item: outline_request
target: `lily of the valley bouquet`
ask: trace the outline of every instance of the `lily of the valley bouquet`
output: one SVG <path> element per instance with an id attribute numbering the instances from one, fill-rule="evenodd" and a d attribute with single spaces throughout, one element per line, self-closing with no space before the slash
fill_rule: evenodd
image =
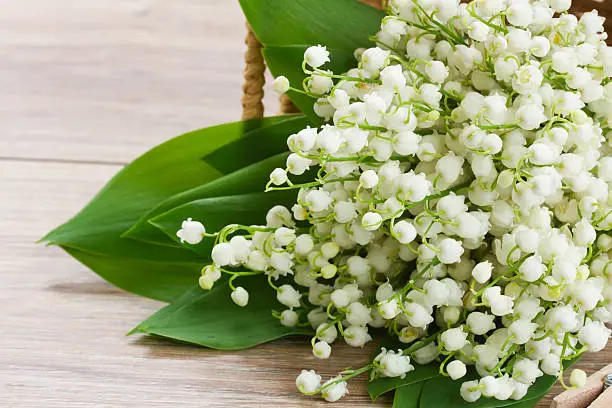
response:
<path id="1" fill-rule="evenodd" d="M 45 237 L 111 282 L 137 294 L 173 302 L 133 330 L 221 349 L 241 349 L 289 335 L 309 336 L 316 358 L 334 358 L 334 343 L 343 342 L 358 349 L 374 339 L 381 345 L 369 364 L 324 379 L 311 369 L 296 373 L 299 392 L 335 401 L 347 394 L 347 380 L 361 374 L 369 376 L 371 397 L 396 389 L 395 407 L 531 407 L 582 353 L 603 350 L 611 333 L 605 324 L 612 320 L 612 125 L 612 49 L 604 43 L 603 20 L 595 10 L 578 17 L 568 13 L 569 0 L 477 0 L 463 5 L 454 0 L 390 0 L 385 13 L 349 0 L 241 0 L 242 8 L 260 41 L 278 93 L 288 93 L 303 114 L 228 124 L 183 135 L 151 150 L 120 172 L 80 214 Z M 574 369 L 564 386 L 583 385 L 586 373 Z"/>

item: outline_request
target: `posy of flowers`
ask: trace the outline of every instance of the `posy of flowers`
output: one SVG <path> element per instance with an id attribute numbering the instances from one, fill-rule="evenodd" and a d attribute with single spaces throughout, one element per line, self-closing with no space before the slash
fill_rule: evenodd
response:
<path id="1" fill-rule="evenodd" d="M 612 320 L 612 143 L 608 135 L 612 118 L 612 49 L 606 46 L 602 19 L 595 10 L 578 17 L 568 13 L 570 1 L 480 0 L 464 4 L 447 0 L 390 0 L 384 14 L 352 2 L 296 1 L 312 9 L 312 19 L 320 18 L 319 9 L 330 8 L 325 19 L 341 18 L 332 11 L 342 12 L 363 30 L 346 27 L 348 39 L 317 38 L 305 15 L 303 34 L 293 20 L 270 30 L 262 16 L 273 0 L 241 1 L 246 15 L 264 45 L 264 54 L 275 76 L 274 90 L 289 94 L 306 115 L 232 126 L 241 134 L 226 141 L 214 137 L 228 130 L 217 127 L 183 136 L 150 152 L 135 162 L 142 191 L 155 190 L 154 199 L 141 204 L 133 227 L 116 235 L 117 245 L 137 244 L 144 254 L 136 268 L 158 261 L 154 279 L 141 287 L 133 275 L 126 284 L 110 266 L 130 257 L 106 242 L 101 247 L 112 255 L 91 254 L 80 230 L 94 211 L 88 209 L 47 237 L 112 282 L 140 294 L 165 299 L 164 288 L 174 285 L 167 300 L 176 300 L 135 330 L 219 348 L 238 349 L 288 335 L 310 335 L 313 355 L 321 359 L 333 358 L 333 343 L 342 341 L 358 349 L 379 336 L 385 342 L 369 364 L 324 380 L 314 370 L 303 370 L 296 380 L 298 391 L 334 402 L 348 393 L 347 381 L 360 374 L 369 375 L 372 397 L 396 388 L 396 399 L 416 397 L 421 407 L 464 406 L 479 400 L 479 406 L 532 406 L 583 352 L 603 350 L 611 333 L 605 324 Z M 186 172 L 193 179 L 172 184 L 180 175 L 166 174 L 167 188 L 150 187 L 167 157 L 158 150 L 172 148 L 179 161 L 184 139 L 200 143 L 190 165 L 207 165 L 217 173 Z M 193 313 L 225 313 L 231 321 L 224 327 L 193 319 Z M 128 167 L 97 198 L 98 202 L 124 185 Z M 195 268 L 200 272 L 199 287 L 175 296 L 189 275 L 195 284 Z M 173 264 L 189 269 L 168 283 L 158 276 L 163 270 L 172 275 Z M 566 386 L 581 386 L 587 378 L 582 370 L 573 370 Z M 254 328 L 246 335 L 232 326 L 242 319 Z M 226 161 L 245 156 L 244 166 L 233 169 Z M 276 32 L 286 29 L 290 44 L 280 44 Z M 257 143 L 269 143 L 268 152 L 248 151 Z M 282 21 L 285 11 L 275 10 L 271 16 Z M 87 256 L 103 255 L 102 261 L 87 261 Z M 380 23 L 379 32 L 362 33 Z M 148 160 L 152 163 L 146 173 L 141 165 Z"/>

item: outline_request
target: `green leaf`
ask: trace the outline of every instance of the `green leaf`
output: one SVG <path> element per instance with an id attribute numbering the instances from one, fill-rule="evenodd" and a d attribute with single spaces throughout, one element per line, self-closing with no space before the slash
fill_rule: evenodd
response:
<path id="1" fill-rule="evenodd" d="M 539 397 L 534 399 L 528 400 L 522 400 L 519 402 L 515 404 L 510 405 L 509 407 L 512 408 L 534 408 L 538 403 L 540 398 Z"/>
<path id="2" fill-rule="evenodd" d="M 180 227 L 181 222 L 186 218 L 190 217 L 203 223 L 209 231 L 216 231 L 229 224 L 240 224 L 244 225 L 265 224 L 265 216 L 269 209 L 276 205 L 284 205 L 289 206 L 296 201 L 297 189 L 277 192 L 247 194 L 231 196 L 207 198 L 190 202 L 175 208 L 154 218 L 150 222 L 170 237 L 179 242 L 176 232 Z M 214 242 L 214 238 L 208 237 L 196 245 L 183 244 L 206 257 L 210 255 Z"/>
<path id="3" fill-rule="evenodd" d="M 214 152 L 223 146 L 244 137 L 262 135 L 275 125 L 290 121 L 299 121 L 296 117 L 280 117 L 237 122 L 213 127 L 192 132 L 175 138 L 154 148 L 137 159 L 117 174 L 79 214 L 44 237 L 43 241 L 71 249 L 74 257 L 89 265 L 103 277 L 112 276 L 112 283 L 122 288 L 155 298 L 170 298 L 174 296 L 160 296 L 159 290 L 151 291 L 152 287 L 163 288 L 171 294 L 184 289 L 184 285 L 175 288 L 172 272 L 155 274 L 147 281 L 141 271 L 120 267 L 123 272 L 119 274 L 116 265 L 128 260 L 147 263 L 156 262 L 175 264 L 190 263 L 195 264 L 203 262 L 206 258 L 186 248 L 155 245 L 121 237 L 143 214 L 170 197 L 220 177 L 222 173 L 202 158 Z M 91 262 L 92 257 L 98 260 L 112 258 L 112 275 L 102 270 L 104 262 Z M 143 281 L 141 291 L 135 287 L 138 281 Z M 295 126 L 301 126 L 302 122 L 296 122 Z M 236 161 L 238 168 L 243 166 Z M 138 279 L 130 275 L 135 274 Z"/>
<path id="4" fill-rule="evenodd" d="M 196 263 L 153 262 L 142 259 L 123 259 L 91 254 L 67 247 L 62 247 L 66 252 L 109 282 L 127 291 L 161 301 L 169 302 L 179 297 L 187 290 L 192 287 L 199 277 L 202 264 Z"/>
<path id="5" fill-rule="evenodd" d="M 264 57 L 274 76 L 284 75 L 289 79 L 293 87 L 301 88 L 304 75 L 302 71 L 303 52 L 309 46 L 320 44 L 328 47 L 331 52 L 331 64 L 324 66 L 325 70 L 332 67 L 334 72 L 343 73 L 357 65 L 352 57 L 355 49 L 373 45 L 368 38 L 379 30 L 384 13 L 354 0 L 239 0 L 247 20 L 258 38 L 264 46 Z M 321 124 L 321 119 L 315 115 L 312 109 L 313 99 L 291 91 L 289 95 L 297 107 L 316 124 Z M 337 22 L 340 15 L 343 23 Z"/>
<path id="6" fill-rule="evenodd" d="M 289 116 L 280 116 L 279 122 L 266 128 L 259 132 L 252 132 L 247 135 L 224 145 L 203 157 L 204 161 L 210 164 L 216 169 L 224 174 L 228 174 L 275 155 L 288 151 L 287 139 L 291 134 L 296 133 L 309 125 L 310 121 L 302 115 L 293 115 Z"/>
<path id="7" fill-rule="evenodd" d="M 351 52 L 357 48 L 369 45 L 368 36 L 377 32 L 380 28 L 380 22 L 385 13 L 355 0 L 251 0 L 240 0 L 241 7 L 250 25 L 260 41 L 265 45 L 315 45 L 319 44 L 334 48 L 344 49 Z"/>
<path id="8" fill-rule="evenodd" d="M 248 307 L 242 308 L 234 304 L 230 298 L 231 290 L 226 280 L 217 282 L 211 291 L 205 291 L 198 287 L 191 289 L 182 297 L 144 321 L 132 331 L 145 333 L 194 344 L 224 350 L 239 350 L 284 337 L 294 335 L 309 334 L 310 330 L 283 327 L 271 313 L 273 308 L 279 307 L 274 290 L 270 288 L 263 276 L 255 276 L 237 279 L 234 285 L 244 287 L 250 294 Z"/>
<path id="9" fill-rule="evenodd" d="M 368 384 L 368 392 L 373 401 L 377 399 L 380 395 L 403 386 L 419 383 L 432 378 L 439 376 L 439 366 L 434 364 L 429 364 L 427 365 L 415 365 L 415 369 L 407 374 L 403 379 L 398 377 L 396 378 L 389 378 L 381 377 L 376 379 Z"/>
<path id="10" fill-rule="evenodd" d="M 303 129 L 309 123 L 303 115 L 292 115 L 279 118 L 277 122 L 258 131 L 252 131 L 244 136 L 226 144 L 203 157 L 203 160 L 228 177 L 222 177 L 204 184 L 199 184 L 189 190 L 180 193 L 165 200 L 142 216 L 123 236 L 154 244 L 176 246 L 175 242 L 170 239 L 147 221 L 151 218 L 179 205 L 197 199 L 215 196 L 241 194 L 250 192 L 263 191 L 265 184 L 268 180 L 269 172 L 276 167 L 285 167 L 285 155 L 282 159 L 278 157 L 271 162 L 265 161 L 270 157 L 287 151 L 286 139 L 291 134 Z M 260 159 L 264 162 L 259 164 Z"/>
<path id="11" fill-rule="evenodd" d="M 263 53 L 271 73 L 276 77 L 282 75 L 286 76 L 294 88 L 302 89 L 302 84 L 306 76 L 301 67 L 301 63 L 304 53 L 308 46 L 302 45 L 293 45 L 289 46 L 268 46 L 264 48 Z M 345 72 L 355 66 L 356 62 L 353 55 L 353 51 L 331 48 L 327 48 L 330 53 L 331 62 L 324 68 L 329 69 L 335 72 Z M 316 124 L 320 124 L 323 120 L 315 114 L 313 109 L 314 99 L 307 95 L 290 90 L 287 94 L 299 109 Z"/>
<path id="12" fill-rule="evenodd" d="M 402 386 L 398 388 L 395 392 L 393 403 L 393 408 L 418 408 L 422 390 L 425 383 L 421 382 L 411 384 Z"/>
<path id="13" fill-rule="evenodd" d="M 528 402 L 536 403 L 542 396 L 544 396 L 557 380 L 557 377 L 553 376 L 545 375 L 539 378 L 530 388 L 524 398 L 518 401 L 512 400 L 501 401 L 493 398 L 488 398 L 482 397 L 475 402 L 469 403 L 463 400 L 460 395 L 460 387 L 463 382 L 481 378 L 471 369 L 468 374 L 459 380 L 454 381 L 446 377 L 440 376 L 430 380 L 425 384 L 422 395 L 420 408 L 435 408 L 448 406 L 455 408 L 494 408 L 518 405 L 517 408 L 523 407 L 517 404 L 522 404 Z M 578 358 L 565 362 L 566 368 L 575 362 Z"/>
<path id="14" fill-rule="evenodd" d="M 281 154 L 268 158 L 210 182 L 178 194 L 164 201 L 144 216 L 129 230 L 122 236 L 137 239 L 141 241 L 164 245 L 170 243 L 175 246 L 180 246 L 175 236 L 171 238 L 162 232 L 149 221 L 157 216 L 182 205 L 196 200 L 228 195 L 238 195 L 263 191 L 268 180 L 270 172 L 277 167 L 284 167 L 288 153 Z M 209 225 L 205 225 L 208 230 L 212 231 Z"/>
<path id="15" fill-rule="evenodd" d="M 223 146 L 244 136 L 260 134 L 272 125 L 286 121 L 286 118 L 269 118 L 258 120 L 232 123 L 195 131 L 175 138 L 154 148 L 137 159 L 117 174 L 83 210 L 72 219 L 42 238 L 52 244 L 65 246 L 96 254 L 101 254 L 132 258 L 138 258 L 143 255 L 156 257 L 161 260 L 177 260 L 189 252 L 181 249 L 167 248 L 160 248 L 158 254 L 152 253 L 151 247 L 131 240 L 120 239 L 120 235 L 129 228 L 146 212 L 162 201 L 176 194 L 218 178 L 223 174 L 201 158 Z"/>

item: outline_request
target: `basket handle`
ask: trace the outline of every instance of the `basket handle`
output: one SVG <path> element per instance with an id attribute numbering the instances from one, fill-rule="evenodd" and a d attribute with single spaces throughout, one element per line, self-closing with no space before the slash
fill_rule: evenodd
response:
<path id="1" fill-rule="evenodd" d="M 242 87 L 243 93 L 241 100 L 242 104 L 242 120 L 263 117 L 264 111 L 263 98 L 264 94 L 265 76 L 266 65 L 262 53 L 262 45 L 256 37 L 248 23 L 247 25 L 247 32 L 245 42 L 247 48 L 244 56 L 245 66 L 243 73 L 244 78 L 244 82 Z"/>

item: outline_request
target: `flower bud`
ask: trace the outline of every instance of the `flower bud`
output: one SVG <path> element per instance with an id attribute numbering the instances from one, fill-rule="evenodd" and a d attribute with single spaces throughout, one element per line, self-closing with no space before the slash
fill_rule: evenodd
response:
<path id="1" fill-rule="evenodd" d="M 327 342 L 323 341 L 319 341 L 314 344 L 313 349 L 313 355 L 317 358 L 322 359 L 328 359 L 331 353 L 331 347 Z"/>
<path id="2" fill-rule="evenodd" d="M 242 287 L 237 287 L 231 294 L 230 296 L 234 303 L 239 306 L 243 307 L 247 306 L 249 299 L 249 293 Z"/>
<path id="3" fill-rule="evenodd" d="M 210 275 L 201 275 L 198 282 L 200 287 L 205 290 L 209 290 L 212 289 L 213 285 L 214 285 L 215 281 Z"/>
<path id="4" fill-rule="evenodd" d="M 362 227 L 368 231 L 374 231 L 378 229 L 381 225 L 383 220 L 381 214 L 374 212 L 367 212 L 362 219 Z"/>
<path id="5" fill-rule="evenodd" d="M 473 269 L 472 272 L 472 276 L 477 282 L 482 284 L 488 281 L 491 277 L 493 269 L 493 265 L 488 261 L 478 263 Z"/>
<path id="6" fill-rule="evenodd" d="M 467 372 L 467 368 L 465 364 L 461 361 L 457 360 L 453 360 L 446 366 L 446 370 L 452 380 L 456 380 L 465 376 Z"/>
<path id="7" fill-rule="evenodd" d="M 394 224 L 392 232 L 394 237 L 402 244 L 408 244 L 412 242 L 416 238 L 417 232 L 413 224 L 405 220 L 402 220 Z"/>
<path id="8" fill-rule="evenodd" d="M 326 343 L 333 343 L 337 337 L 337 330 L 334 324 L 324 322 L 326 323 L 321 323 L 318 327 L 316 331 L 316 337 L 320 340 Z"/>
<path id="9" fill-rule="evenodd" d="M 580 369 L 574 369 L 571 374 L 570 377 L 570 384 L 574 387 L 578 388 L 582 387 L 586 384 L 587 378 L 587 373 Z"/>
<path id="10" fill-rule="evenodd" d="M 278 76 L 274 81 L 272 86 L 274 91 L 278 94 L 280 95 L 285 93 L 289 90 L 290 86 L 289 80 L 284 76 Z"/>
<path id="11" fill-rule="evenodd" d="M 298 315 L 295 311 L 288 309 L 282 312 L 280 316 L 280 322 L 283 326 L 288 327 L 295 327 L 298 322 Z"/>

